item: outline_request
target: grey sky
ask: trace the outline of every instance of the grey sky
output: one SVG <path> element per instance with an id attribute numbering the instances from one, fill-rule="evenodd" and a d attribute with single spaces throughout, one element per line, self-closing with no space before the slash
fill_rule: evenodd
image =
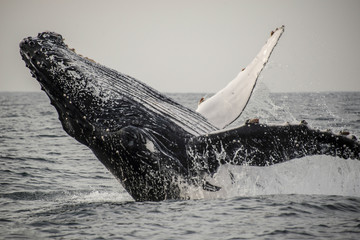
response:
<path id="1" fill-rule="evenodd" d="M 184 0 L 180 1 L 160 0 L 83 1 L 65 0 L 58 1 L 40 0 L 21 1 L 17 0 L 0 0 L 0 91 L 37 91 L 41 89 L 25 67 L 20 57 L 18 44 L 22 38 L 35 35 L 39 32 L 49 30 L 62 34 L 69 46 L 75 48 L 77 52 L 107 66 L 132 76 L 163 92 L 216 92 L 236 76 L 238 72 L 250 62 L 260 49 L 273 29 L 282 25 L 286 26 L 285 32 L 260 79 L 273 91 L 360 91 L 360 0 L 284 1 L 197 0 Z"/>

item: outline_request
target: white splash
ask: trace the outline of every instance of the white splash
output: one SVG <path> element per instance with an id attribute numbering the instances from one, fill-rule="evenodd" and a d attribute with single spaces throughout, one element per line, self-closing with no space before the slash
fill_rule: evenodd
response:
<path id="1" fill-rule="evenodd" d="M 238 166 L 230 165 L 222 165 L 213 178 L 208 178 L 207 181 L 216 186 L 221 187 L 221 190 L 216 192 L 209 192 L 204 190 L 200 187 L 190 187 L 186 194 L 191 199 L 209 199 L 267 195 L 282 194 L 307 194 L 351 196 L 360 197 L 360 162 L 355 160 L 348 160 L 327 156 L 313 156 L 294 160 L 267 167 Z"/>

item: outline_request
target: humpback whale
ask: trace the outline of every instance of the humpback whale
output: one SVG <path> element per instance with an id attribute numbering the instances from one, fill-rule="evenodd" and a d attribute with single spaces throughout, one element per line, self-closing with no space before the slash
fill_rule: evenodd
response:
<path id="1" fill-rule="evenodd" d="M 53 32 L 39 33 L 37 37 L 27 37 L 20 42 L 20 53 L 32 75 L 37 80 L 57 111 L 63 128 L 70 136 L 91 149 L 96 156 L 119 181 L 128 193 L 137 201 L 159 201 L 169 199 L 187 199 L 186 190 L 188 186 L 194 186 L 206 191 L 215 192 L 222 188 L 210 183 L 205 179 L 214 175 L 222 164 L 267 166 L 310 155 L 329 155 L 347 159 L 360 159 L 360 145 L 356 138 L 310 128 L 304 121 L 299 124 L 271 125 L 262 124 L 255 120 L 234 128 L 225 128 L 238 117 L 246 106 L 261 71 L 267 62 L 284 29 L 282 27 L 275 30 L 257 56 L 234 80 L 212 97 L 202 102 L 196 111 L 187 108 L 132 77 L 108 68 L 78 54 L 66 45 L 61 35 Z"/>

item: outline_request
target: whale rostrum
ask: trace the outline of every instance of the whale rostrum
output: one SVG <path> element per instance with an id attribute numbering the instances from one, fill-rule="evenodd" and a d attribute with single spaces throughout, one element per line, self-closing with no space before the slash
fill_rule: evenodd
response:
<path id="1" fill-rule="evenodd" d="M 188 186 L 198 187 L 206 191 L 215 192 L 222 188 L 209 183 L 206 179 L 214 175 L 222 164 L 266 166 L 310 155 L 329 155 L 344 158 L 360 159 L 360 146 L 358 141 L 347 134 L 335 134 L 331 132 L 312 129 L 304 122 L 294 125 L 288 124 L 279 126 L 262 124 L 258 119 L 248 121 L 242 126 L 229 129 L 223 129 L 240 115 L 250 97 L 258 76 L 285 28 L 281 27 L 273 32 L 259 54 L 263 57 L 258 57 L 235 80 L 234 84 L 199 105 L 200 110 L 194 111 L 183 106 L 134 78 L 101 65 L 76 53 L 65 44 L 61 35 L 53 32 L 44 32 L 35 37 L 25 38 L 20 44 L 20 53 L 32 75 L 37 80 L 57 111 L 63 128 L 69 135 L 92 150 L 96 156 L 119 181 L 130 195 L 137 201 L 158 201 L 168 199 L 187 199 L 186 190 Z M 227 94 L 239 94 L 242 90 L 246 96 L 241 98 L 234 96 L 228 99 Z M 225 102 L 236 108 L 233 112 L 229 112 L 231 108 L 221 108 Z M 228 91 L 235 85 L 234 92 Z"/>

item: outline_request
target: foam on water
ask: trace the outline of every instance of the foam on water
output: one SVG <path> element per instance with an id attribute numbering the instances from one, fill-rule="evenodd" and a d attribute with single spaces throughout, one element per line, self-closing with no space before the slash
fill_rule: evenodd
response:
<path id="1" fill-rule="evenodd" d="M 76 193 L 62 200 L 68 202 L 85 203 L 112 202 L 116 203 L 129 202 L 134 201 L 128 193 L 124 192 L 120 192 L 104 191 L 95 190 L 90 192 L 84 193 Z"/>

